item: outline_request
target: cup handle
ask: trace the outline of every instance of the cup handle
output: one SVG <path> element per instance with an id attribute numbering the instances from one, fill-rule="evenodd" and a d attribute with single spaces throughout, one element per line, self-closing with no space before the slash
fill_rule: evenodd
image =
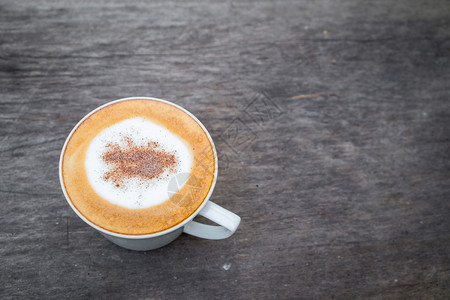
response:
<path id="1" fill-rule="evenodd" d="M 191 235 L 202 238 L 215 240 L 224 239 L 230 237 L 236 230 L 240 223 L 241 219 L 239 216 L 210 201 L 209 200 L 198 214 L 222 226 L 215 226 L 203 224 L 195 221 L 191 221 L 184 226 L 184 232 Z"/>

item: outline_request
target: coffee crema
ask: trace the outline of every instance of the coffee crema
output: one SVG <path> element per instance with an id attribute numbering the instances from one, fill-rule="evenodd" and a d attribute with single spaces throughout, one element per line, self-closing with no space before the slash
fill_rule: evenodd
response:
<path id="1" fill-rule="evenodd" d="M 216 163 L 213 148 L 205 131 L 190 115 L 173 105 L 155 100 L 139 99 L 119 101 L 106 106 L 90 115 L 77 127 L 68 140 L 62 159 L 62 175 L 64 187 L 72 204 L 86 219 L 98 226 L 112 232 L 131 235 L 149 234 L 163 231 L 177 225 L 193 214 L 206 198 L 213 183 Z M 179 179 L 180 173 L 185 179 L 174 191 L 172 182 Z"/>

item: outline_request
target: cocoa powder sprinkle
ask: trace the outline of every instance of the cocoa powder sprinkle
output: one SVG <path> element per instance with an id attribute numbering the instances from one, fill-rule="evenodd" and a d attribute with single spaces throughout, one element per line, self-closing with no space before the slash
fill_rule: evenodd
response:
<path id="1" fill-rule="evenodd" d="M 128 137 L 124 137 L 126 145 L 121 147 L 119 144 L 108 143 L 106 146 L 106 151 L 101 158 L 108 164 L 113 167 L 103 175 L 104 180 L 112 182 L 117 187 L 123 187 L 124 179 L 135 178 L 146 180 L 158 179 L 167 170 L 172 173 L 176 171 L 177 161 L 174 154 L 166 152 L 160 148 L 158 142 L 149 142 L 145 145 L 137 145 Z"/>

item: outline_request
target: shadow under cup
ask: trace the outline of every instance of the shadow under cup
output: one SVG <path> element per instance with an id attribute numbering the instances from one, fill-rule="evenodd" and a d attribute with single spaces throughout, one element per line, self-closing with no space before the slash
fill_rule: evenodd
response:
<path id="1" fill-rule="evenodd" d="M 212 138 L 204 126 L 193 114 L 181 107 L 175 104 L 165 100 L 155 98 L 143 97 L 131 97 L 121 99 L 107 103 L 99 107 L 88 114 L 82 119 L 78 123 L 69 134 L 62 149 L 59 164 L 59 174 L 61 187 L 67 201 L 78 216 L 89 225 L 97 230 L 110 241 L 124 248 L 132 250 L 144 251 L 159 248 L 166 245 L 174 240 L 183 232 L 202 238 L 211 239 L 224 239 L 230 237 L 236 230 L 240 222 L 240 217 L 209 200 L 215 186 L 217 180 L 218 168 L 217 153 Z M 75 206 L 72 202 L 66 189 L 63 177 L 63 163 L 64 155 L 69 141 L 79 126 L 89 117 L 100 110 L 110 105 L 129 100 L 148 100 L 161 102 L 172 106 L 179 109 L 192 118 L 202 129 L 207 136 L 213 151 L 215 165 L 212 183 L 206 196 L 200 206 L 184 220 L 170 228 L 157 232 L 149 234 L 124 234 L 110 231 L 95 224 L 86 218 Z M 195 180 L 195 178 L 185 173 L 179 173 L 169 183 L 168 194 L 176 193 L 180 186 L 186 181 L 188 177 Z M 199 223 L 191 220 L 198 215 L 204 216 L 220 226 L 214 226 Z M 185 205 L 185 199 L 182 197 L 170 197 L 168 201 L 176 201 L 176 205 L 181 206 Z M 195 195 L 190 194 L 185 197 L 195 197 Z"/>

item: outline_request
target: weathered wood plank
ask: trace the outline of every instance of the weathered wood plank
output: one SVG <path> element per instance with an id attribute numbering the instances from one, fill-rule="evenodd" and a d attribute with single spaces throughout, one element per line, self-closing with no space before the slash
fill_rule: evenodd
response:
<path id="1" fill-rule="evenodd" d="M 84 299 L 328 299 L 372 298 L 377 299 L 448 299 L 450 295 L 449 253 L 450 143 L 450 29 L 448 1 L 396 1 L 226 2 L 137 2 L 7 1 L 0 3 L 0 299 Z M 148 253 L 129 252 L 110 243 L 76 217 L 63 198 L 57 177 L 59 153 L 68 132 L 87 112 L 108 101 L 129 96 L 151 96 L 174 101 L 196 114 L 211 132 L 219 154 L 221 173 L 212 200 L 242 216 L 242 224 L 234 236 L 224 241 L 207 241 L 184 235 L 168 246 Z"/>

